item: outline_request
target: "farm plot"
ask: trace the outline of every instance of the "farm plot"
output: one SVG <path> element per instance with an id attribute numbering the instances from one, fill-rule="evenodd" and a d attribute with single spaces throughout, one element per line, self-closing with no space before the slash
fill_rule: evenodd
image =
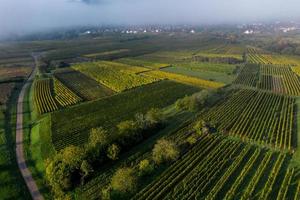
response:
<path id="1" fill-rule="evenodd" d="M 247 62 L 255 64 L 262 64 L 277 65 L 286 66 L 284 67 L 298 66 L 300 61 L 300 59 L 297 57 L 293 56 L 289 56 L 272 54 L 268 54 L 265 52 L 261 52 L 260 54 L 257 50 L 253 49 L 252 50 L 248 51 L 247 58 Z"/>
<path id="2" fill-rule="evenodd" d="M 108 186 L 112 177 L 118 168 L 123 167 L 128 167 L 128 164 L 138 170 L 138 165 L 142 160 L 147 159 L 151 160 L 152 156 L 151 151 L 155 141 L 151 140 L 146 141 L 138 145 L 140 149 L 139 151 L 131 152 L 129 156 L 123 157 L 119 162 L 104 170 L 99 171 L 96 176 L 85 184 L 76 189 L 76 194 L 78 197 L 78 199 L 91 199 L 89 200 L 101 199 L 102 194 L 98 192 L 104 188 Z M 194 133 L 190 131 L 194 125 L 194 120 L 188 117 L 188 119 L 181 114 L 169 121 L 165 129 L 162 130 L 155 134 L 156 136 L 165 138 L 165 139 L 173 141 L 179 146 L 186 144 L 186 139 Z M 207 135 L 202 135 L 200 140 L 206 139 Z M 150 180 L 146 182 L 150 183 Z"/>
<path id="3" fill-rule="evenodd" d="M 8 67 L 0 67 L 0 81 L 3 80 L 11 79 L 12 78 L 23 77 L 27 77 L 30 73 L 32 69 L 31 67 L 23 67 L 12 66 Z"/>
<path id="4" fill-rule="evenodd" d="M 180 63 L 176 63 L 172 65 L 172 66 L 180 68 L 186 68 L 197 71 L 207 71 L 219 73 L 229 74 L 233 74 L 236 68 L 236 65 L 226 64 L 222 63 L 218 63 L 200 62 L 182 62 Z"/>
<path id="5" fill-rule="evenodd" d="M 58 80 L 59 79 L 54 78 L 54 86 L 55 98 L 58 103 L 62 106 L 64 107 L 66 106 L 75 104 L 83 100 L 75 94 L 63 84 Z"/>
<path id="6" fill-rule="evenodd" d="M 140 59 L 130 58 L 122 58 L 114 61 L 116 62 L 123 63 L 129 65 L 144 67 L 152 68 L 157 69 L 165 68 L 166 67 L 170 66 L 170 64 L 164 63 L 160 63 L 148 61 Z"/>
<path id="7" fill-rule="evenodd" d="M 233 94 L 228 100 L 217 105 L 208 111 L 202 118 L 213 124 L 216 124 L 219 130 L 230 135 L 241 137 L 242 139 L 255 141 L 261 144 L 268 144 L 281 149 L 291 150 L 295 147 L 292 142 L 294 139 L 293 134 L 294 108 L 295 98 L 262 92 L 257 92 L 250 90 L 240 90 Z"/>
<path id="8" fill-rule="evenodd" d="M 34 84 L 34 102 L 36 106 L 38 112 L 41 114 L 53 111 L 58 109 L 58 105 L 52 93 L 52 83 L 51 79 L 44 79 L 42 80 L 37 80 Z"/>
<path id="9" fill-rule="evenodd" d="M 286 191 L 292 187 L 290 179 L 293 175 L 293 170 L 287 169 L 286 164 L 289 160 L 289 155 L 262 149 L 250 145 L 246 145 L 237 141 L 234 141 L 207 136 L 206 138 L 202 138 L 196 146 L 168 168 L 155 180 L 134 196 L 133 200 L 160 199 L 205 199 L 209 200 L 218 199 L 268 199 L 286 197 Z M 276 187 L 276 185 L 281 185 L 281 187 Z"/>
<path id="10" fill-rule="evenodd" d="M 6 104 L 6 103 L 8 100 L 11 94 L 13 89 L 14 89 L 15 85 L 15 83 L 1 83 L 0 86 L 0 105 L 2 105 Z"/>
<path id="11" fill-rule="evenodd" d="M 242 69 L 235 81 L 232 83 L 236 84 L 240 84 L 253 87 L 256 87 L 259 76 L 259 66 L 255 64 L 246 64 Z"/>
<path id="12" fill-rule="evenodd" d="M 239 74 L 237 78 L 233 83 L 235 84 L 239 84 L 254 87 L 261 89 L 268 90 L 272 91 L 276 93 L 280 93 L 292 95 L 300 95 L 300 82 L 299 78 L 293 71 L 290 67 L 279 65 L 264 65 L 250 64 L 246 64 Z"/>
<path id="13" fill-rule="evenodd" d="M 66 86 L 80 97 L 85 100 L 93 100 L 105 97 L 114 94 L 114 92 L 108 88 L 98 83 L 94 80 L 79 72 L 71 69 L 66 69 L 68 70 L 61 70 L 54 72 L 54 76 Z"/>
<path id="14" fill-rule="evenodd" d="M 219 88 L 224 86 L 225 84 L 218 82 L 211 81 L 188 76 L 183 75 L 164 71 L 152 70 L 154 71 L 151 71 L 143 73 L 144 75 L 157 78 L 164 79 L 168 79 L 172 80 L 186 84 L 191 85 L 198 87 L 205 88 Z"/>
<path id="15" fill-rule="evenodd" d="M 89 54 L 84 55 L 85 57 L 94 58 L 100 58 L 98 57 L 102 58 L 104 56 L 108 56 L 112 55 L 119 54 L 127 52 L 131 52 L 130 51 L 129 49 L 120 49 L 116 50 L 102 52 Z"/>
<path id="16" fill-rule="evenodd" d="M 292 71 L 299 76 L 298 77 L 300 76 L 300 67 L 298 66 L 296 67 L 291 67 Z"/>
<path id="17" fill-rule="evenodd" d="M 260 68 L 261 76 L 258 84 L 258 88 L 264 89 L 271 90 L 275 92 L 283 93 L 293 95 L 300 95 L 300 81 L 296 74 L 289 68 L 287 67 L 278 66 L 274 65 L 261 65 Z"/>
<path id="18" fill-rule="evenodd" d="M 168 72 L 175 73 L 176 73 L 188 76 L 190 76 L 202 79 L 219 82 L 226 83 L 231 83 L 235 78 L 234 72 L 237 66 L 233 65 L 216 63 L 212 63 L 190 62 L 183 62 L 181 63 L 177 63 L 172 65 L 172 66 L 161 69 Z"/>
<path id="19" fill-rule="evenodd" d="M 84 144 L 87 140 L 89 130 L 94 127 L 101 126 L 105 128 L 110 129 L 119 122 L 131 118 L 137 113 L 142 113 L 147 111 L 151 108 L 161 108 L 174 103 L 177 99 L 194 93 L 200 90 L 197 88 L 169 81 L 162 81 L 154 83 L 118 94 L 108 98 L 101 99 L 97 101 L 89 102 L 78 105 L 53 113 L 51 117 L 52 121 L 52 141 L 57 150 L 61 149 L 70 144 L 79 145 Z"/>
<path id="20" fill-rule="evenodd" d="M 74 69 L 79 71 L 83 73 L 109 88 L 117 92 L 119 92 L 154 82 L 158 80 L 157 78 L 147 77 L 137 74 L 148 70 L 150 69 L 140 67 L 136 67 L 123 64 L 116 63 L 110 62 L 94 62 L 92 63 L 87 63 L 73 66 Z"/>

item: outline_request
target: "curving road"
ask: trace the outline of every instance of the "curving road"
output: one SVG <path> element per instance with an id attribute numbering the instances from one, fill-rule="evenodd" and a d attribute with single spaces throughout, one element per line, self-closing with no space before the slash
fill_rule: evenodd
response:
<path id="1" fill-rule="evenodd" d="M 35 76 L 37 67 L 36 65 L 30 76 L 23 87 L 18 98 L 17 107 L 17 112 L 16 133 L 16 156 L 19 169 L 26 183 L 28 190 L 29 190 L 31 195 L 34 200 L 42 200 L 44 199 L 39 190 L 33 178 L 31 173 L 26 164 L 25 156 L 24 155 L 23 134 L 23 105 L 25 93 L 33 80 Z M 37 55 L 34 55 L 35 62 L 35 66 L 37 63 Z"/>

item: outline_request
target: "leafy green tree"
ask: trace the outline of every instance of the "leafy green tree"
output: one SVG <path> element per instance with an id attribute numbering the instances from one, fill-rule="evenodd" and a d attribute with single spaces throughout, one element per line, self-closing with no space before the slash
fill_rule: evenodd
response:
<path id="1" fill-rule="evenodd" d="M 148 123 L 146 118 L 144 114 L 140 113 L 137 113 L 135 116 L 135 120 L 136 124 L 139 128 L 143 130 L 147 128 L 148 127 Z"/>
<path id="2" fill-rule="evenodd" d="M 137 177 L 132 168 L 120 168 L 122 169 L 118 169 L 111 179 L 111 183 L 112 189 L 121 193 L 132 193 L 136 191 L 137 185 Z"/>
<path id="3" fill-rule="evenodd" d="M 146 113 L 145 118 L 148 123 L 150 126 L 154 126 L 158 124 L 158 123 L 162 123 L 164 120 L 165 119 L 164 115 L 161 110 L 156 108 L 153 108 L 151 109 Z"/>
<path id="4" fill-rule="evenodd" d="M 72 168 L 78 168 L 80 165 L 82 161 L 84 156 L 85 156 L 85 152 L 83 148 L 76 146 L 75 146 L 72 145 L 67 147 L 60 152 L 62 159 L 62 160 L 65 164 L 70 166 Z"/>
<path id="5" fill-rule="evenodd" d="M 175 104 L 175 108 L 178 110 L 188 110 L 189 101 L 189 97 L 187 96 L 183 97 L 185 98 L 179 99 L 177 100 Z"/>
<path id="6" fill-rule="evenodd" d="M 119 152 L 120 154 L 120 149 L 118 145 L 114 144 L 113 144 L 109 146 L 107 150 L 107 157 L 111 159 L 112 160 L 117 160 L 118 158 Z"/>
<path id="7" fill-rule="evenodd" d="M 104 200 L 110 200 L 111 198 L 111 193 L 112 189 L 111 186 L 110 186 L 103 188 L 101 192 L 101 199 Z"/>
<path id="8" fill-rule="evenodd" d="M 96 147 L 98 145 L 104 146 L 108 144 L 109 143 L 109 139 L 107 131 L 106 131 L 101 127 L 97 127 L 99 128 L 92 128 L 89 136 L 89 145 L 91 145 L 91 147 Z"/>
<path id="9" fill-rule="evenodd" d="M 134 132 L 137 130 L 137 126 L 135 122 L 132 120 L 125 120 L 127 121 L 120 122 L 117 126 L 119 133 L 121 136 L 125 136 L 125 137 L 129 136 Z"/>
<path id="10" fill-rule="evenodd" d="M 195 135 L 190 135 L 192 136 L 189 136 L 186 140 L 189 145 L 194 145 L 197 141 L 197 139 Z"/>
<path id="11" fill-rule="evenodd" d="M 128 120 L 122 122 L 117 125 L 118 131 L 118 137 L 117 139 L 122 146 L 124 147 L 128 147 L 142 139 L 141 130 L 136 123 L 132 120 Z"/>
<path id="12" fill-rule="evenodd" d="M 152 152 L 153 160 L 158 164 L 165 162 L 173 161 L 179 158 L 179 150 L 175 143 L 171 141 L 165 139 L 161 139 L 159 140 L 158 140 L 154 147 Z"/>
<path id="13" fill-rule="evenodd" d="M 210 125 L 204 121 L 202 120 L 199 121 L 195 124 L 194 129 L 199 135 L 204 134 L 208 134 L 210 131 Z"/>
<path id="14" fill-rule="evenodd" d="M 77 173 L 79 170 L 85 155 L 85 151 L 81 148 L 76 146 L 69 146 L 64 149 L 55 155 L 53 159 L 49 162 L 46 168 L 46 178 L 54 193 L 59 196 L 63 195 L 63 191 L 67 191 L 71 189 L 76 181 L 76 180 L 73 179 L 78 175 Z"/>
<path id="15" fill-rule="evenodd" d="M 139 175 L 141 176 L 151 174 L 151 173 L 154 169 L 154 167 L 150 162 L 148 159 L 143 159 L 145 160 L 140 161 L 138 166 L 139 170 Z"/>
<path id="16" fill-rule="evenodd" d="M 83 160 L 83 162 L 81 164 L 80 169 L 82 173 L 82 175 L 81 182 L 84 183 L 84 179 L 90 175 L 90 173 L 94 172 L 93 171 L 93 170 L 92 166 L 87 162 L 89 161 Z"/>

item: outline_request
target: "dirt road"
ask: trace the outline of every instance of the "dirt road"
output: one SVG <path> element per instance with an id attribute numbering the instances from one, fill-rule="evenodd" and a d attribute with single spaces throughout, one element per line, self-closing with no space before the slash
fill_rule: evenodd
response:
<path id="1" fill-rule="evenodd" d="M 33 178 L 31 173 L 26 164 L 25 156 L 24 155 L 23 134 L 23 105 L 25 93 L 33 80 L 36 73 L 37 66 L 35 66 L 33 71 L 25 84 L 22 89 L 18 98 L 17 108 L 17 112 L 16 133 L 16 156 L 19 169 L 26 183 L 27 187 L 30 192 L 33 199 L 36 200 L 42 200 L 44 199 L 39 190 Z M 38 56 L 34 56 L 36 62 Z"/>

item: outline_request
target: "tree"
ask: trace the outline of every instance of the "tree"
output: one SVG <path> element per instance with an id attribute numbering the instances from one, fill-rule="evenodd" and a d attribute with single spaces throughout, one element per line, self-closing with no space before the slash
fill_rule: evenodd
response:
<path id="1" fill-rule="evenodd" d="M 118 158 L 118 156 L 120 152 L 120 148 L 117 146 L 119 145 L 113 144 L 109 146 L 107 150 L 107 157 L 111 159 L 112 160 L 117 160 Z"/>
<path id="2" fill-rule="evenodd" d="M 80 165 L 82 161 L 84 156 L 85 156 L 85 152 L 83 148 L 76 146 L 72 145 L 67 147 L 60 152 L 62 160 L 66 165 L 68 165 L 72 168 L 79 168 Z"/>
<path id="3" fill-rule="evenodd" d="M 67 191 L 71 189 L 77 181 L 79 182 L 80 181 L 75 178 L 79 176 L 78 172 L 80 171 L 80 165 L 81 165 L 85 155 L 85 151 L 81 148 L 76 146 L 72 146 L 67 147 L 55 155 L 53 159 L 49 162 L 49 160 L 46 169 L 46 178 L 55 194 L 58 194 L 60 197 L 63 193 L 63 191 Z"/>
<path id="4" fill-rule="evenodd" d="M 104 146 L 108 144 L 109 142 L 109 138 L 107 132 L 108 131 L 106 131 L 101 127 L 97 127 L 99 128 L 92 128 L 89 136 L 89 145 L 92 147 L 96 147 L 98 145 Z"/>
<path id="5" fill-rule="evenodd" d="M 154 167 L 150 162 L 148 159 L 143 159 L 145 160 L 140 161 L 138 166 L 139 168 L 139 175 L 141 176 L 151 174 L 152 170 L 153 172 Z"/>
<path id="6" fill-rule="evenodd" d="M 121 168 L 120 170 L 119 168 L 113 176 L 111 182 L 112 189 L 121 193 L 132 193 L 136 190 L 137 186 L 137 179 L 136 174 L 135 174 L 133 169 L 131 168 Z"/>
<path id="7" fill-rule="evenodd" d="M 149 126 L 154 126 L 164 121 L 164 115 L 161 110 L 156 108 L 153 108 L 151 109 L 146 113 L 145 118 L 148 123 Z"/>
<path id="8" fill-rule="evenodd" d="M 137 125 L 134 121 L 130 120 L 129 120 L 121 122 L 117 125 L 118 131 L 118 140 L 123 147 L 127 147 L 140 140 L 142 136 L 141 137 L 141 133 Z"/>
<path id="9" fill-rule="evenodd" d="M 125 120 L 127 121 L 120 122 L 117 126 L 118 130 L 120 135 L 126 137 L 130 136 L 137 130 L 137 126 L 135 122 L 132 120 Z"/>
<path id="10" fill-rule="evenodd" d="M 144 114 L 140 113 L 137 113 L 135 116 L 136 125 L 141 129 L 143 130 L 147 128 L 148 127 L 148 123 L 146 118 Z"/>
<path id="11" fill-rule="evenodd" d="M 194 127 L 195 130 L 199 135 L 204 134 L 208 134 L 210 132 L 210 128 L 209 124 L 202 120 L 201 120 L 197 122 Z"/>
<path id="12" fill-rule="evenodd" d="M 190 135 L 192 136 L 189 136 L 186 140 L 189 145 L 194 145 L 197 141 L 197 139 L 195 135 Z"/>
<path id="13" fill-rule="evenodd" d="M 203 125 L 203 121 L 198 121 L 194 126 L 194 130 L 200 135 L 204 132 L 202 132 Z"/>
<path id="14" fill-rule="evenodd" d="M 83 162 L 81 164 L 80 169 L 82 173 L 82 177 L 81 182 L 83 183 L 85 178 L 89 176 L 92 171 L 93 173 L 93 169 L 91 165 L 85 160 L 83 160 Z"/>
<path id="15" fill-rule="evenodd" d="M 56 156 L 53 160 L 46 168 L 46 179 L 48 180 L 50 187 L 51 185 L 52 190 L 56 195 L 59 194 L 59 195 L 63 194 L 63 191 L 67 191 L 68 190 L 72 187 L 71 176 L 71 171 L 69 167 L 63 162 L 62 163 L 61 158 L 59 158 Z"/>
<path id="16" fill-rule="evenodd" d="M 185 98 L 179 99 L 177 100 L 175 104 L 175 108 L 178 110 L 188 110 L 189 101 L 189 97 L 187 96 L 183 97 Z"/>
<path id="17" fill-rule="evenodd" d="M 165 162 L 173 161 L 179 158 L 179 151 L 175 143 L 171 141 L 165 139 L 161 139 L 156 143 L 152 152 L 153 160 L 158 164 Z"/>

